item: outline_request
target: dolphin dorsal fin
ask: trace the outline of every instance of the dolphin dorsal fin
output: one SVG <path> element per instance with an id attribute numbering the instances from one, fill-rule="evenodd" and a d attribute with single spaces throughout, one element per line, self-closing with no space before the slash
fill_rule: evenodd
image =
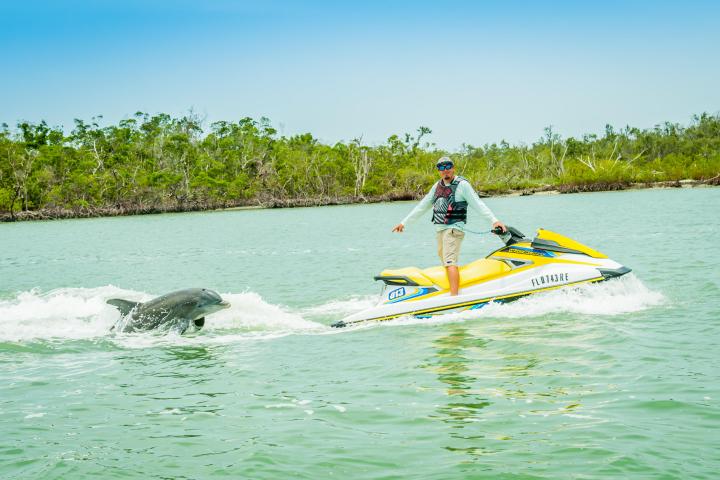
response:
<path id="1" fill-rule="evenodd" d="M 120 312 L 122 316 L 125 316 L 141 302 L 135 302 L 122 299 L 110 299 L 105 303 L 115 306 Z"/>

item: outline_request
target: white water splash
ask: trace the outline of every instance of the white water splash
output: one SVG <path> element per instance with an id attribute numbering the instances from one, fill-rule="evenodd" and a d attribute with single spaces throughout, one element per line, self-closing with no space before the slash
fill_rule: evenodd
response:
<path id="1" fill-rule="evenodd" d="M 569 313 L 587 315 L 617 315 L 641 311 L 664 303 L 665 298 L 662 294 L 649 290 L 638 278 L 631 274 L 614 280 L 595 284 L 585 284 L 573 288 L 561 289 L 525 297 L 515 302 L 504 304 L 492 303 L 473 313 L 472 317 L 479 315 L 492 317 L 509 318 L 539 316 L 555 313 Z"/>
<path id="2" fill-rule="evenodd" d="M 326 316 L 338 318 L 369 308 L 377 304 L 379 298 L 375 295 L 370 296 L 354 296 L 348 299 L 340 300 L 334 300 L 324 304 L 307 308 L 303 310 L 303 315 L 314 317 L 319 317 Z"/>
<path id="3" fill-rule="evenodd" d="M 20 293 L 13 299 L 0 301 L 0 341 L 20 342 L 24 340 L 43 339 L 89 339 L 107 335 L 111 326 L 119 316 L 115 308 L 106 304 L 104 300 L 118 296 L 138 300 L 138 292 L 125 291 L 113 286 L 107 286 L 89 289 L 77 288 L 63 288 L 44 293 L 35 290 Z"/>
<path id="4" fill-rule="evenodd" d="M 222 294 L 223 299 L 231 304 L 230 308 L 212 315 L 208 320 L 205 328 L 209 331 L 234 330 L 242 329 L 251 330 L 275 330 L 292 331 L 317 329 L 323 325 L 304 319 L 300 314 L 292 312 L 286 308 L 265 302 L 259 294 L 252 292 L 246 292 L 237 294 Z"/>

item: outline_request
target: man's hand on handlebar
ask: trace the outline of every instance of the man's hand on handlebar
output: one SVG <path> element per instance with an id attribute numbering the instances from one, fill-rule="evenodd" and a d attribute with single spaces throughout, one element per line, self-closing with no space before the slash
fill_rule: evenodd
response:
<path id="1" fill-rule="evenodd" d="M 494 223 L 493 223 L 492 227 L 493 227 L 491 231 L 496 234 L 500 234 L 506 232 L 507 230 L 506 226 L 502 223 L 502 222 L 498 221 Z"/>

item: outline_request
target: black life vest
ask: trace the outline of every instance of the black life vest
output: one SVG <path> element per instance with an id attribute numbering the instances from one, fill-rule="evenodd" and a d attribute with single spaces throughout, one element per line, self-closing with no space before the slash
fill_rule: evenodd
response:
<path id="1" fill-rule="evenodd" d="M 435 224 L 454 224 L 460 222 L 466 222 L 468 204 L 464 201 L 456 201 L 455 194 L 460 182 L 467 180 L 457 175 L 449 185 L 445 185 L 442 179 L 436 185 L 433 202 L 433 211 L 432 222 Z"/>

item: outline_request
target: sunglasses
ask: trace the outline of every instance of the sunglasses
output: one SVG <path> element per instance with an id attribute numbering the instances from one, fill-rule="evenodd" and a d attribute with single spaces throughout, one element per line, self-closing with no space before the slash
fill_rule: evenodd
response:
<path id="1" fill-rule="evenodd" d="M 454 165 L 450 163 L 445 163 L 437 166 L 438 171 L 442 171 L 449 170 L 455 167 L 454 166 Z"/>

